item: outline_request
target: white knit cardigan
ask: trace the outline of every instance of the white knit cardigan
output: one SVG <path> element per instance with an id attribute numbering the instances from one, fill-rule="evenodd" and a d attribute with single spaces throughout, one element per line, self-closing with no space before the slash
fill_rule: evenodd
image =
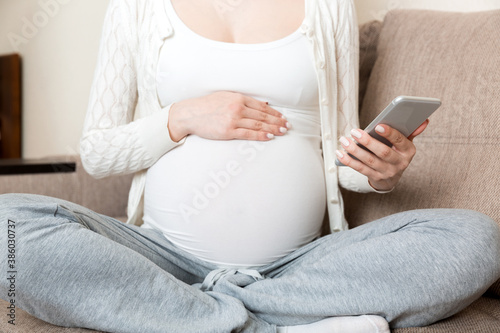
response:
<path id="1" fill-rule="evenodd" d="M 159 51 L 165 39 L 172 36 L 173 30 L 166 14 L 164 4 L 166 0 L 111 0 L 105 19 L 99 54 L 80 146 L 82 162 L 87 172 L 97 178 L 120 174 L 135 173 L 129 195 L 127 223 L 142 225 L 143 199 L 146 172 L 162 155 L 184 143 L 185 138 L 177 143 L 171 140 L 167 127 L 170 105 L 162 109 L 156 90 L 156 77 Z M 358 30 L 354 5 L 351 0 L 305 0 L 306 6 L 305 18 L 300 30 L 308 39 L 313 52 L 319 87 L 322 144 L 326 185 L 328 218 L 333 232 L 347 229 L 339 186 L 358 192 L 374 192 L 366 177 L 348 167 L 338 168 L 335 164 L 335 151 L 338 147 L 338 136 L 349 135 L 350 129 L 358 127 Z"/>

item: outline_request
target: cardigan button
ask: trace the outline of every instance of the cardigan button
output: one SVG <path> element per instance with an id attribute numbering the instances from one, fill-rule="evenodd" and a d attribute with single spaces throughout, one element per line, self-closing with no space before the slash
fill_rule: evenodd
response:
<path id="1" fill-rule="evenodd" d="M 309 26 L 305 23 L 303 23 L 300 28 L 300 31 L 304 33 L 307 33 L 305 32 L 309 31 Z"/>
<path id="2" fill-rule="evenodd" d="M 331 140 L 332 139 L 332 135 L 330 133 L 326 133 L 325 135 L 325 139 L 327 140 Z"/>
<path id="3" fill-rule="evenodd" d="M 336 173 L 337 169 L 337 167 L 335 166 L 333 166 L 329 168 L 328 171 L 328 172 L 332 174 Z"/>
<path id="4" fill-rule="evenodd" d="M 313 36 L 314 32 L 313 29 L 307 24 L 305 23 L 301 25 L 300 31 L 303 33 L 309 38 L 311 38 Z"/>
<path id="5" fill-rule="evenodd" d="M 332 197 L 330 200 L 330 203 L 335 204 L 339 203 L 339 200 L 335 198 Z"/>

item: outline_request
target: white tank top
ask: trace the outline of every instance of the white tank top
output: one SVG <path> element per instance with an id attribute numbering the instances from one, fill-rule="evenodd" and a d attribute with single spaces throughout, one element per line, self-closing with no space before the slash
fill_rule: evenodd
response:
<path id="1" fill-rule="evenodd" d="M 174 36 L 166 40 L 160 52 L 157 74 L 157 91 L 162 107 L 185 99 L 207 95 L 219 91 L 238 92 L 268 103 L 284 114 L 293 127 L 288 133 L 267 142 L 240 140 L 209 140 L 190 134 L 183 144 L 165 154 L 148 170 L 146 178 L 144 227 L 159 229 L 176 246 L 204 260 L 222 267 L 241 268 L 260 266 L 273 262 L 311 241 L 319 236 L 326 207 L 326 192 L 322 161 L 318 85 L 308 40 L 298 30 L 283 38 L 272 42 L 253 44 L 235 44 L 216 41 L 200 36 L 188 28 L 176 14 L 169 0 L 164 0 L 174 31 Z"/>

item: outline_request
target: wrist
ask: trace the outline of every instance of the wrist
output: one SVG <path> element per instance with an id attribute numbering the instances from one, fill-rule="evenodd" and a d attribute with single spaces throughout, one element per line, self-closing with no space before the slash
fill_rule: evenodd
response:
<path id="1" fill-rule="evenodd" d="M 167 126 L 168 132 L 169 130 L 170 137 L 174 142 L 178 142 L 188 135 L 186 127 L 183 124 L 183 122 L 179 116 L 179 112 L 181 107 L 178 103 L 174 103 L 170 108 Z"/>

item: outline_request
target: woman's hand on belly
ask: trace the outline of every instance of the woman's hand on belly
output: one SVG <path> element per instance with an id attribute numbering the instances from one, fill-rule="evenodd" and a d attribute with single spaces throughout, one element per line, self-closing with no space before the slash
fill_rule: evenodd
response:
<path id="1" fill-rule="evenodd" d="M 169 132 L 172 139 L 177 142 L 188 135 L 193 134 L 206 139 L 219 140 L 228 140 L 237 139 L 261 141 L 269 141 L 276 135 L 284 135 L 290 126 L 281 113 L 271 107 L 266 103 L 238 93 L 221 91 L 205 96 L 186 100 L 173 104 L 170 110 L 168 125 Z"/>

